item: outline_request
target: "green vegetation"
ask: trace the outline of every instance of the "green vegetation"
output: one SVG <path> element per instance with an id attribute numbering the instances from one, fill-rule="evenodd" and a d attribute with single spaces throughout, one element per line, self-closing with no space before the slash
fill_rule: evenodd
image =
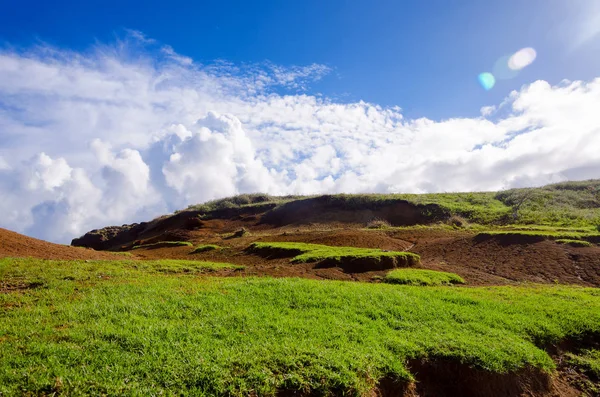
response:
<path id="1" fill-rule="evenodd" d="M 202 204 L 190 205 L 187 210 L 199 211 L 203 213 L 208 213 L 228 209 L 233 209 L 246 207 L 261 206 L 267 207 L 286 202 L 296 199 L 303 198 L 303 196 L 273 196 L 261 193 L 256 193 L 254 194 L 243 194 L 231 197 L 209 201 Z"/>
<path id="2" fill-rule="evenodd" d="M 194 245 L 190 242 L 184 241 L 163 241 L 154 243 L 146 244 L 136 245 L 131 249 L 146 248 L 156 248 L 165 247 L 186 246 L 192 246 Z"/>
<path id="3" fill-rule="evenodd" d="M 403 201 L 425 206 L 432 205 L 437 207 L 422 208 L 423 215 L 433 221 L 441 217 L 446 219 L 452 216 L 464 217 L 465 222 L 487 225 L 546 225 L 556 227 L 600 227 L 600 180 L 587 181 L 559 183 L 538 188 L 514 189 L 496 192 L 410 194 L 361 194 L 355 195 L 345 194 L 322 196 L 330 207 L 342 210 L 373 209 Z M 277 211 L 281 206 L 294 201 L 320 197 L 318 196 L 271 196 L 264 194 L 253 194 L 232 197 L 213 201 L 198 205 L 190 206 L 188 210 L 196 210 L 206 214 L 225 209 L 243 209 L 253 207 L 266 211 Z"/>
<path id="4" fill-rule="evenodd" d="M 129 252 L 125 252 L 111 251 L 102 251 L 105 252 L 110 253 L 118 256 L 133 257 L 133 254 Z"/>
<path id="5" fill-rule="evenodd" d="M 560 244 L 564 244 L 569 245 L 575 247 L 589 247 L 593 246 L 593 244 L 587 241 L 582 240 L 562 239 L 557 239 L 556 242 Z"/>
<path id="6" fill-rule="evenodd" d="M 153 266 L 131 266 L 142 261 L 72 262 L 25 259 L 1 259 L 0 266 L 0 392 L 4 395 L 179 395 L 213 396 L 274 395 L 280 390 L 296 390 L 315 395 L 365 395 L 384 377 L 402 381 L 412 378 L 404 364 L 408 358 L 445 358 L 501 374 L 530 366 L 551 372 L 555 364 L 541 346 L 600 332 L 600 294 L 597 289 L 559 286 L 488 287 L 484 288 L 441 287 L 421 288 L 383 284 L 332 282 L 298 279 L 185 277 L 157 272 Z"/>
<path id="7" fill-rule="evenodd" d="M 154 271 L 164 273 L 187 273 L 191 274 L 209 272 L 218 270 L 229 269 L 240 270 L 246 268 L 243 266 L 225 263 L 171 259 L 160 259 L 162 260 L 144 261 L 134 261 L 123 263 L 125 265 L 143 271 Z"/>
<path id="8" fill-rule="evenodd" d="M 511 217 L 515 218 L 511 222 L 522 224 L 540 224 L 560 226 L 592 226 L 600 224 L 600 180 L 589 180 L 587 181 L 566 182 L 549 185 L 539 188 L 514 189 L 498 192 L 496 198 L 512 209 Z M 520 206 L 516 208 L 522 200 L 524 200 Z"/>
<path id="9" fill-rule="evenodd" d="M 388 273 L 383 279 L 386 283 L 425 286 L 436 286 L 458 284 L 464 284 L 465 280 L 456 274 L 452 273 L 437 271 L 418 269 L 397 269 Z"/>
<path id="10" fill-rule="evenodd" d="M 205 245 L 200 245 L 196 246 L 194 250 L 190 253 L 198 253 L 223 249 L 220 246 L 212 244 L 203 244 Z"/>
<path id="11" fill-rule="evenodd" d="M 478 233 L 477 236 L 489 236 L 487 237 L 496 236 L 531 236 L 540 237 L 546 239 L 556 240 L 561 239 L 567 239 L 576 240 L 590 238 L 600 237 L 600 235 L 596 233 L 572 232 L 545 230 L 496 230 L 492 231 L 487 231 Z"/>
<path id="12" fill-rule="evenodd" d="M 596 380 L 600 380 L 600 350 L 591 349 L 589 350 L 584 350 L 578 354 L 567 354 L 567 359 L 568 363 L 578 368 L 589 375 Z"/>
<path id="13" fill-rule="evenodd" d="M 277 255 L 286 254 L 293 257 L 290 262 L 299 263 L 316 262 L 326 260 L 341 262 L 347 260 L 362 259 L 381 260 L 385 258 L 395 258 L 408 265 L 416 265 L 419 261 L 419 256 L 413 253 L 364 248 L 327 246 L 325 245 L 289 242 L 255 242 L 249 247 L 251 251 L 270 253 Z"/>

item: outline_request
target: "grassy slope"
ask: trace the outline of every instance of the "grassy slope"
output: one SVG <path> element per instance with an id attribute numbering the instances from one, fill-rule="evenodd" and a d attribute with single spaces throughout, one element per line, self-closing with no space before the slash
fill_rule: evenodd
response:
<path id="1" fill-rule="evenodd" d="M 397 269 L 390 272 L 384 277 L 383 281 L 387 283 L 396 284 L 412 285 L 431 286 L 435 286 L 457 284 L 464 284 L 465 280 L 456 274 L 445 272 L 420 269 Z"/>
<path id="2" fill-rule="evenodd" d="M 61 392 L 71 395 L 148 395 L 152 394 L 203 395 L 270 395 L 278 389 L 300 389 L 324 395 L 328 390 L 357 396 L 373 386 L 382 376 L 409 379 L 404 360 L 410 357 L 448 357 L 492 371 L 505 372 L 529 366 L 552 370 L 553 360 L 537 346 L 588 332 L 600 332 L 600 292 L 596 289 L 556 286 L 473 288 L 432 288 L 292 279 L 204 278 L 158 273 L 153 264 L 132 266 L 131 262 L 71 262 L 1 259 L 0 278 L 4 284 L 25 285 L 33 282 L 37 288 L 0 294 L 0 391 L 7 395 Z"/>
<path id="3" fill-rule="evenodd" d="M 395 251 L 385 251 L 380 249 L 376 249 L 349 247 L 339 247 L 316 244 L 289 242 L 255 242 L 249 248 L 259 250 L 270 249 L 278 251 L 289 251 L 293 257 L 291 261 L 295 263 L 301 263 L 314 262 L 328 259 L 331 260 L 340 260 L 343 258 L 371 258 L 376 259 L 386 257 L 393 257 L 405 259 L 407 262 L 418 263 L 419 259 L 418 255 L 412 253 Z"/>
<path id="4" fill-rule="evenodd" d="M 417 204 L 437 204 L 450 214 L 463 216 L 471 222 L 482 224 L 494 224 L 547 225 L 555 227 L 598 227 L 600 223 L 600 180 L 592 180 L 577 182 L 567 182 L 545 186 L 540 188 L 517 189 L 495 192 L 418 194 L 370 194 L 352 195 L 344 194 L 329 196 L 338 209 L 348 209 L 370 207 L 392 203 L 398 200 L 404 200 Z M 290 196 L 279 197 L 262 194 L 246 194 L 214 201 L 189 207 L 206 213 L 225 208 L 239 208 L 247 206 L 261 206 L 267 204 L 280 205 L 294 200 L 312 197 Z M 528 197 L 520 208 L 516 221 L 512 217 L 512 207 L 524 194 Z"/>

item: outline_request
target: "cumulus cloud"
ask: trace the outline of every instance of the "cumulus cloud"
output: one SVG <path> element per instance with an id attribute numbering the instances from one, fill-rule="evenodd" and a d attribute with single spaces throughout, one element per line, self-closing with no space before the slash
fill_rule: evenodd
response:
<path id="1" fill-rule="evenodd" d="M 180 132 L 186 127 L 178 126 L 175 136 L 167 137 L 167 141 L 175 143 L 168 147 L 168 160 L 163 163 L 162 172 L 168 186 L 176 190 L 183 202 L 203 201 L 219 197 L 233 195 L 239 192 L 271 191 L 277 187 L 273 184 L 276 172 L 271 173 L 256 156 L 251 140 L 247 137 L 239 120 L 232 115 L 219 115 L 209 111 L 207 116 L 197 121 L 192 127 L 192 131 Z"/>
<path id="2" fill-rule="evenodd" d="M 481 107 L 481 117 L 437 121 L 426 118 L 405 119 L 399 107 L 384 107 L 364 102 L 342 103 L 306 92 L 311 82 L 325 77 L 331 68 L 321 65 L 283 67 L 272 64 L 235 65 L 221 61 L 204 66 L 134 31 L 116 45 L 105 45 L 80 53 L 43 47 L 24 52 L 0 51 L 0 158 L 1 226 L 61 243 L 92 228 L 143 220 L 199 202 L 245 192 L 280 194 L 340 192 L 430 192 L 489 190 L 600 176 L 597 149 L 600 145 L 600 80 L 568 82 L 555 86 L 543 81 L 534 82 L 510 94 L 503 103 Z"/>

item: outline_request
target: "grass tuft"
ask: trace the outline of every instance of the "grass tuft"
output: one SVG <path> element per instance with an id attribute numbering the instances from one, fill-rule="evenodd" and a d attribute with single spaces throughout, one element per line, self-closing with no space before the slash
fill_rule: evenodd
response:
<path id="1" fill-rule="evenodd" d="M 548 229 L 549 230 L 499 230 L 479 232 L 476 236 L 482 238 L 503 237 L 524 238 L 522 239 L 533 238 L 537 238 L 543 240 L 545 239 L 550 240 L 564 240 L 566 239 L 571 240 L 596 239 L 600 237 L 598 233 L 590 232 L 564 231 Z"/>
<path id="2" fill-rule="evenodd" d="M 593 246 L 593 244 L 587 241 L 582 240 L 564 239 L 557 239 L 556 242 L 560 244 L 563 244 L 568 245 L 574 247 L 589 247 Z"/>
<path id="3" fill-rule="evenodd" d="M 377 218 L 373 219 L 367 223 L 366 227 L 370 229 L 386 229 L 391 227 L 391 224 L 387 221 L 384 219 Z"/>
<path id="4" fill-rule="evenodd" d="M 456 274 L 452 273 L 437 271 L 417 269 L 397 269 L 390 272 L 384 277 L 383 281 L 392 284 L 398 284 L 424 286 L 436 286 L 458 284 L 463 284 L 465 283 L 464 279 Z"/>
<path id="5" fill-rule="evenodd" d="M 250 245 L 249 250 L 254 252 L 277 256 L 287 256 L 292 257 L 291 263 L 302 263 L 326 261 L 333 264 L 343 264 L 355 261 L 370 261 L 376 264 L 389 265 L 383 268 L 411 266 L 417 265 L 420 260 L 419 255 L 407 252 L 391 251 L 387 251 L 379 249 L 375 249 L 351 247 L 340 247 L 315 244 L 288 242 L 256 242 Z"/>
<path id="6" fill-rule="evenodd" d="M 203 244 L 205 245 L 200 245 L 196 246 L 194 250 L 191 252 L 192 254 L 196 253 L 200 253 L 210 251 L 223 249 L 220 246 L 212 244 Z"/>

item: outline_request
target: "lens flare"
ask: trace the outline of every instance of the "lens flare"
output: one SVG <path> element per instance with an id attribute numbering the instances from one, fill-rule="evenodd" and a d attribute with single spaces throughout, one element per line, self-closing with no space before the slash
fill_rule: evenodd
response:
<path id="1" fill-rule="evenodd" d="M 532 63 L 536 58 L 537 54 L 534 48 L 528 47 L 529 48 L 524 48 L 518 51 L 511 56 L 508 61 L 508 67 L 513 70 L 520 70 L 526 67 Z"/>
<path id="2" fill-rule="evenodd" d="M 493 88 L 495 84 L 495 78 L 493 74 L 486 72 L 484 73 L 479 74 L 478 79 L 483 88 L 487 91 Z"/>
<path id="3" fill-rule="evenodd" d="M 511 55 L 507 55 L 500 58 L 496 61 L 492 70 L 492 74 L 493 74 L 496 80 L 507 80 L 511 79 L 515 77 L 519 74 L 519 70 L 514 70 L 508 66 L 509 60 Z"/>

